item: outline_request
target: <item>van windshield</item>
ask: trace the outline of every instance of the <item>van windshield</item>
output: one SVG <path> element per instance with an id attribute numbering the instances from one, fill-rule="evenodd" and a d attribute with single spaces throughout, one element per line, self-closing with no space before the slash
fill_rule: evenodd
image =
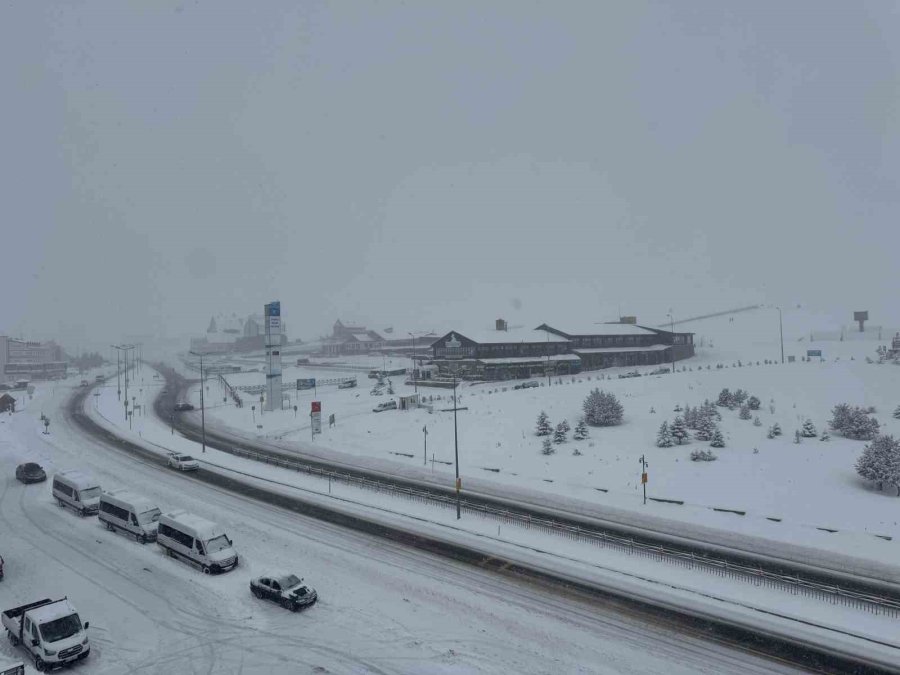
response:
<path id="1" fill-rule="evenodd" d="M 50 643 L 65 639 L 77 634 L 81 629 L 81 623 L 77 614 L 73 614 L 45 623 L 40 626 L 40 631 L 44 641 Z"/>
<path id="2" fill-rule="evenodd" d="M 101 492 L 101 488 L 98 486 L 82 490 L 79 492 L 81 501 L 87 501 L 95 499 L 99 499 Z"/>
<path id="3" fill-rule="evenodd" d="M 139 523 L 143 525 L 158 521 L 160 517 L 161 513 L 160 509 L 156 508 L 138 514 L 137 518 Z"/>
<path id="4" fill-rule="evenodd" d="M 231 546 L 231 542 L 228 540 L 227 536 L 223 534 L 212 539 L 207 542 L 207 549 L 208 553 L 214 553 L 225 549 Z"/>

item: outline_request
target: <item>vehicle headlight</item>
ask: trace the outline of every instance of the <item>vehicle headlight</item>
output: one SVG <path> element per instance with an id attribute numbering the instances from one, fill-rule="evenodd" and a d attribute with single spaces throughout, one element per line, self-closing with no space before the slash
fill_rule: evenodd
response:
<path id="1" fill-rule="evenodd" d="M 83 645 L 87 645 L 89 641 L 88 637 L 86 635 L 85 637 L 81 644 Z"/>
<path id="2" fill-rule="evenodd" d="M 53 656 L 56 655 L 57 652 L 54 650 L 47 649 L 45 646 L 44 650 L 45 654 L 49 656 Z"/>

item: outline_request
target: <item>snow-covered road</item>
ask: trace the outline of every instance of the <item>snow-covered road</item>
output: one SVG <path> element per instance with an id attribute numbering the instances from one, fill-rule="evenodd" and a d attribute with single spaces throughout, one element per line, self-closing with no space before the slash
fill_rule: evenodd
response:
<path id="1" fill-rule="evenodd" d="M 68 595 L 90 623 L 95 652 L 86 664 L 92 672 L 217 672 L 379 672 L 384 673 L 535 672 L 659 673 L 790 672 L 778 665 L 630 614 L 621 605 L 605 605 L 540 587 L 329 525 L 207 486 L 124 455 L 94 439 L 83 438 L 57 411 L 72 390 L 60 385 L 40 389 L 25 411 L 1 419 L 0 447 L 0 551 L 6 560 L 7 578 L 0 586 L 0 608 L 42 597 Z M 242 556 L 242 566 L 228 574 L 211 578 L 162 556 L 156 545 L 144 546 L 102 528 L 96 519 L 82 519 L 53 505 L 47 484 L 23 487 L 12 478 L 15 464 L 28 459 L 42 463 L 49 471 L 77 466 L 92 471 L 106 488 L 127 486 L 156 500 L 163 509 L 184 508 L 224 524 Z M 309 611 L 295 615 L 251 597 L 247 585 L 250 578 L 271 569 L 297 571 L 318 589 L 321 602 Z M 40 433 L 38 415 L 42 410 L 54 420 L 49 437 Z M 2 658 L 22 658 L 5 640 L 0 648 Z"/>

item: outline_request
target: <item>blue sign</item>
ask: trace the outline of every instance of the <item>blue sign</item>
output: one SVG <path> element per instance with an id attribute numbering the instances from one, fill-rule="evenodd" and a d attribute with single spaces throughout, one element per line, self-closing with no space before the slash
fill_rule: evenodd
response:
<path id="1" fill-rule="evenodd" d="M 821 357 L 822 355 L 822 351 L 820 350 L 815 350 L 809 349 L 811 350 L 807 350 L 807 357 Z"/>
<path id="2" fill-rule="evenodd" d="M 316 387 L 316 378 L 308 378 L 306 379 L 297 379 L 297 390 L 311 389 Z"/>
<path id="3" fill-rule="evenodd" d="M 265 305 L 265 316 L 280 316 L 280 301 L 275 301 Z"/>

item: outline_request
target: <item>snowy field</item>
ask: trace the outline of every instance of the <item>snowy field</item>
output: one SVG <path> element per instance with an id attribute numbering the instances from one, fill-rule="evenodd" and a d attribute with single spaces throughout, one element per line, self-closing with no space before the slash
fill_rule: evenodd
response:
<path id="1" fill-rule="evenodd" d="M 83 438 L 58 408 L 73 391 L 63 384 L 42 386 L 20 412 L 0 418 L 0 550 L 6 561 L 7 578 L 0 584 L 0 607 L 6 608 L 42 597 L 68 596 L 91 625 L 92 656 L 72 672 L 123 673 L 279 673 L 283 672 L 378 673 L 542 672 L 653 673 L 788 672 L 753 657 L 646 624 L 613 608 L 590 605 L 500 577 L 250 501 L 123 455 L 95 439 Z M 105 488 L 127 486 L 155 500 L 165 510 L 182 507 L 224 524 L 243 559 L 240 568 L 213 578 L 162 556 L 159 549 L 106 531 L 94 518 L 83 519 L 54 506 L 48 483 L 23 487 L 12 478 L 16 463 L 35 460 L 51 472 L 77 467 L 94 473 Z M 250 597 L 248 579 L 273 569 L 296 571 L 318 589 L 321 601 L 309 611 L 295 615 Z M 20 660 L 23 654 L 0 640 L 0 660 Z M 40 412 L 51 417 L 50 435 L 41 434 Z M 113 402 L 114 387 L 104 387 L 100 393 Z M 100 396 L 87 404 L 101 408 Z"/>
<path id="2" fill-rule="evenodd" d="M 696 331 L 697 357 L 680 363 L 675 374 L 618 380 L 617 375 L 628 369 L 612 369 L 563 378 L 535 389 L 513 390 L 514 383 L 461 385 L 458 426 L 460 467 L 464 486 L 486 481 L 577 499 L 595 505 L 630 510 L 839 551 L 900 563 L 900 502 L 891 491 L 878 492 L 857 477 L 852 467 L 864 444 L 834 435 L 826 443 L 810 437 L 795 445 L 792 434 L 809 418 L 819 432 L 826 428 L 832 406 L 841 402 L 874 407 L 884 432 L 900 434 L 900 422 L 890 415 L 900 402 L 896 366 L 865 363 L 880 342 L 859 340 L 809 342 L 811 333 L 833 327 L 826 320 L 798 310 L 784 311 L 785 357 L 796 356 L 796 363 L 763 363 L 780 360 L 777 311 L 759 310 L 685 324 L 679 329 Z M 207 421 L 318 454 L 386 461 L 409 471 L 453 474 L 453 414 L 440 409 L 453 407 L 446 390 L 420 388 L 419 394 L 435 397 L 431 414 L 427 410 L 372 412 L 373 406 L 391 397 L 369 395 L 373 382 L 360 371 L 357 389 L 339 390 L 335 386 L 290 393 L 300 411 L 261 412 L 223 402 L 221 388 L 210 380 Z M 761 399 L 760 426 L 738 418 L 738 411 L 720 408 L 726 447 L 716 451 L 717 462 L 690 462 L 690 451 L 709 448 L 706 442 L 695 441 L 670 448 L 656 448 L 655 438 L 662 420 L 673 421 L 676 406 L 695 406 L 727 389 L 741 388 Z M 554 424 L 565 418 L 574 428 L 585 396 L 594 386 L 616 394 L 626 410 L 622 426 L 591 429 L 588 440 L 555 445 L 552 456 L 541 455 L 541 439 L 534 435 L 536 416 L 544 409 Z M 324 418 L 334 412 L 337 423 L 310 442 L 307 412 L 314 397 L 322 402 Z M 285 381 L 300 377 L 347 377 L 347 370 L 293 367 L 285 370 Z M 642 504 L 640 456 L 649 462 L 648 496 L 684 502 Z M 226 376 L 233 385 L 262 383 L 261 372 Z M 362 368 L 381 366 L 381 358 L 344 358 L 342 363 Z M 824 361 L 800 362 L 808 349 L 822 349 Z M 397 397 L 414 391 L 397 377 L 391 380 Z M 765 438 L 768 427 L 777 422 L 785 433 L 774 439 Z M 408 365 L 408 361 L 397 359 L 387 367 Z M 423 442 L 427 425 L 427 465 Z M 196 388 L 191 401 L 200 402 Z"/>

